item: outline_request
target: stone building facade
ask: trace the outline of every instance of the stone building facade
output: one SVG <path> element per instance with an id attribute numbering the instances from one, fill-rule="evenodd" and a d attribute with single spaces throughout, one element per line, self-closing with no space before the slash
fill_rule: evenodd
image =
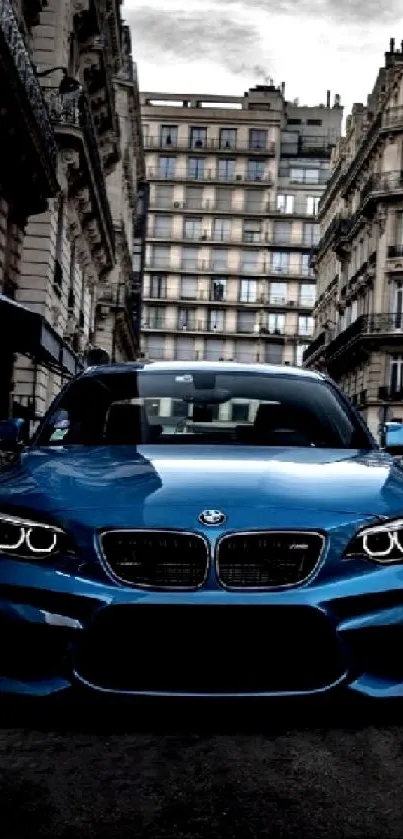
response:
<path id="1" fill-rule="evenodd" d="M 41 84 L 44 109 L 53 145 L 53 183 L 47 187 L 47 201 L 24 214 L 24 237 L 20 244 L 19 263 L 14 275 L 12 288 L 3 285 L 3 292 L 38 318 L 48 331 L 46 352 L 21 351 L 18 345 L 13 374 L 14 413 L 25 412 L 32 419 L 40 417 L 66 378 L 79 370 L 90 350 L 99 347 L 120 358 L 134 359 L 138 353 L 138 332 L 130 309 L 133 278 L 132 248 L 136 206 L 137 182 L 142 172 L 138 94 L 135 89 L 136 79 L 130 68 L 132 63 L 130 33 L 121 20 L 120 0 L 49 0 L 24 5 L 37 7 L 36 17 L 27 40 L 36 81 Z"/>
<path id="2" fill-rule="evenodd" d="M 313 367 L 320 363 L 338 382 L 359 408 L 375 436 L 380 435 L 385 419 L 403 419 L 403 107 L 403 41 L 400 49 L 396 49 L 393 39 L 366 105 L 356 104 L 347 121 L 346 134 L 337 145 L 332 158 L 332 172 L 319 207 L 321 238 L 315 257 L 318 297 L 314 312 L 315 324 L 314 339 L 304 355 L 304 366 Z"/>

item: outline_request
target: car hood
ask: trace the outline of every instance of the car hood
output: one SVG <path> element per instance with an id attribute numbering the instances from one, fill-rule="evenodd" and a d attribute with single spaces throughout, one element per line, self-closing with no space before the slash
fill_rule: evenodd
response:
<path id="1" fill-rule="evenodd" d="M 40 510 L 50 515 L 65 511 L 74 511 L 74 516 L 95 526 L 124 524 L 183 527 L 205 508 L 222 510 L 230 517 L 236 511 L 237 526 L 262 526 L 262 520 L 287 523 L 293 510 L 293 519 L 300 524 L 314 512 L 316 520 L 321 521 L 317 514 L 341 513 L 356 516 L 391 516 L 403 514 L 403 470 L 389 455 L 376 451 L 366 453 L 342 450 L 201 446 L 158 446 L 141 447 L 59 448 L 33 448 L 26 451 L 15 466 L 0 474 L 0 509 Z"/>

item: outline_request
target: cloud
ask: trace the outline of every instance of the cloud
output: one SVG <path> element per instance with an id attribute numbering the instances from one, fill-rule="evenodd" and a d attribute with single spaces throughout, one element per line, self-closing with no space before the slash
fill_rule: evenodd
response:
<path id="1" fill-rule="evenodd" d="M 268 68 L 265 67 L 261 47 L 260 34 L 258 26 L 224 13 L 221 1 L 220 6 L 194 10 L 151 8 L 146 6 L 137 6 L 126 11 L 128 22 L 132 25 L 135 53 L 148 59 L 153 55 L 156 63 L 166 61 L 168 57 L 173 60 L 219 64 L 234 74 L 248 74 L 253 77 L 268 82 Z"/>
<path id="2" fill-rule="evenodd" d="M 310 18 L 321 19 L 325 22 L 334 21 L 340 24 L 352 25 L 366 23 L 394 23 L 401 17 L 402 9 L 401 0 L 216 0 L 228 8 L 237 8 L 246 11 L 257 10 L 278 16 L 293 16 L 297 18 Z"/>

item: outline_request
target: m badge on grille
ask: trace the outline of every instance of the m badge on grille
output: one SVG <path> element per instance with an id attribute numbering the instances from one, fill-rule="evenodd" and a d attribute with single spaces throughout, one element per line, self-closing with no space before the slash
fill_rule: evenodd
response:
<path id="1" fill-rule="evenodd" d="M 223 524 L 226 520 L 226 515 L 222 511 L 209 509 L 210 510 L 204 510 L 199 516 L 199 522 L 207 526 L 218 526 Z"/>

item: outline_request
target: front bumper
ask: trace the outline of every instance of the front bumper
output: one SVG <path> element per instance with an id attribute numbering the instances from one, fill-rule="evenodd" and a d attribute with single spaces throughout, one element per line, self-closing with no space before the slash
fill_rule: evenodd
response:
<path id="1" fill-rule="evenodd" d="M 74 687 L 110 695 L 247 697 L 321 695 L 340 687 L 367 697 L 392 698 L 403 697 L 403 567 L 352 566 L 342 580 L 331 579 L 283 592 L 242 593 L 209 589 L 188 593 L 142 591 L 4 560 L 0 569 L 0 624 L 3 632 L 0 653 L 0 693 L 34 697 L 50 696 Z"/>

